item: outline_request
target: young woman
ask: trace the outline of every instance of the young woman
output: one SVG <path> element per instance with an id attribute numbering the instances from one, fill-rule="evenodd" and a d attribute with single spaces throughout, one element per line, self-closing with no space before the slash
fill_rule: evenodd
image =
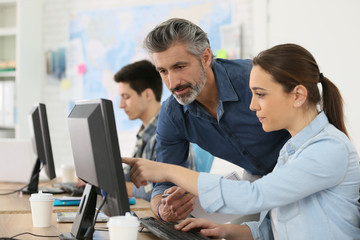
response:
<path id="1" fill-rule="evenodd" d="M 170 181 L 199 197 L 202 206 L 206 211 L 239 214 L 249 214 L 261 211 L 260 221 L 246 223 L 242 225 L 220 224 L 213 223 L 205 219 L 187 219 L 175 227 L 180 230 L 187 231 L 194 228 L 202 228 L 201 233 L 206 236 L 231 239 L 360 239 L 360 226 L 359 197 L 360 175 L 359 159 L 355 149 L 348 137 L 344 122 L 341 96 L 336 86 L 320 72 L 316 61 L 306 49 L 294 44 L 283 44 L 264 51 L 253 59 L 253 67 L 250 77 L 250 87 L 253 94 L 250 110 L 255 111 L 265 131 L 274 131 L 285 129 L 293 136 L 284 146 L 280 152 L 277 164 L 273 172 L 251 183 L 247 181 L 231 181 L 220 176 L 204 173 L 199 173 L 177 166 L 149 161 L 142 159 L 123 159 L 124 162 L 133 166 L 131 176 L 134 183 L 138 185 L 145 184 L 147 180 L 155 182 Z M 322 88 L 322 97 L 319 90 L 319 84 Z"/>

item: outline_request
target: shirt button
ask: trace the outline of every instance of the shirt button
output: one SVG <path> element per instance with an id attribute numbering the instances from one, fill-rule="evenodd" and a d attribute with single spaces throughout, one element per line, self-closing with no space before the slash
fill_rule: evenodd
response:
<path id="1" fill-rule="evenodd" d="M 230 134 L 229 132 L 228 137 L 230 137 L 231 139 L 232 135 L 231 132 Z"/>
<path id="2" fill-rule="evenodd" d="M 244 155 L 247 155 L 248 153 L 248 152 L 244 150 L 245 151 L 242 151 L 243 156 Z"/>

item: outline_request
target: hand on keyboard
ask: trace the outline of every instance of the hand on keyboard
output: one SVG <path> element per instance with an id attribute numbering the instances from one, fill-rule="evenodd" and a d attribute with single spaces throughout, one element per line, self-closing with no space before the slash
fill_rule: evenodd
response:
<path id="1" fill-rule="evenodd" d="M 201 235 L 197 232 L 193 231 L 183 232 L 185 231 L 179 231 L 174 228 L 174 223 L 167 222 L 155 219 L 156 218 L 151 217 L 148 217 L 140 219 L 140 221 L 144 227 L 145 227 L 155 235 L 160 238 L 164 240 L 178 240 L 176 239 L 183 240 L 207 240 L 208 238 Z"/>
<path id="2" fill-rule="evenodd" d="M 59 187 L 66 191 L 66 192 L 71 194 L 71 196 L 82 196 L 84 189 L 83 187 L 78 187 L 77 188 L 76 183 L 72 182 L 67 182 L 69 183 L 59 183 Z"/>

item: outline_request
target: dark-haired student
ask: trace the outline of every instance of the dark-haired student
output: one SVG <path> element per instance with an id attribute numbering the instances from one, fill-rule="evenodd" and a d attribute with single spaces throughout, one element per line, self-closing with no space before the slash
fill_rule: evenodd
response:
<path id="1" fill-rule="evenodd" d="M 303 47 L 293 44 L 282 44 L 264 51 L 254 58 L 249 84 L 252 94 L 250 109 L 254 111 L 266 132 L 286 129 L 291 135 L 291 139 L 281 148 L 277 164 L 272 172 L 253 182 L 228 180 L 220 176 L 204 173 L 199 173 L 179 166 L 149 161 L 144 159 L 123 159 L 132 166 L 131 178 L 136 185 L 142 185 L 147 179 L 156 182 L 171 181 L 191 193 L 199 197 L 202 207 L 208 212 L 217 212 L 239 214 L 247 214 L 261 211 L 260 222 L 248 222 L 241 225 L 227 224 L 217 224 L 205 219 L 189 218 L 177 225 L 177 229 L 185 231 L 195 228 L 201 228 L 200 233 L 207 236 L 230 239 L 304 239 L 336 240 L 360 239 L 360 227 L 359 196 L 360 176 L 359 157 L 348 136 L 344 121 L 342 98 L 338 89 L 320 70 L 313 56 Z M 317 85 L 321 84 L 323 91 L 321 96 Z"/>

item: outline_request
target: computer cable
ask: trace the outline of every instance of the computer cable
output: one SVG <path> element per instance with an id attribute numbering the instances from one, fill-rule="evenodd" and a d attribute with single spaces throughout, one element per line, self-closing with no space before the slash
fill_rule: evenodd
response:
<path id="1" fill-rule="evenodd" d="M 105 203 L 107 198 L 107 194 L 105 192 L 104 195 L 102 190 L 103 200 L 95 214 L 94 219 L 93 217 L 93 222 L 91 227 L 89 227 L 84 235 L 84 239 L 87 240 L 92 240 L 93 238 L 93 234 L 95 230 L 96 218 L 97 220 L 98 214 L 99 214 L 101 209 Z"/>
<path id="2" fill-rule="evenodd" d="M 32 177 L 29 182 L 29 183 L 22 187 L 13 191 L 6 193 L 0 193 L 0 196 L 9 195 L 19 192 L 21 192 L 21 191 L 29 186 L 35 178 L 37 178 L 41 171 L 44 166 L 45 165 L 42 165 L 38 172 L 32 176 Z"/>
<path id="3" fill-rule="evenodd" d="M 16 237 L 28 234 L 29 235 L 31 235 L 37 237 L 52 238 L 57 238 L 60 236 L 58 235 L 52 235 L 54 236 L 50 235 L 40 235 L 28 232 L 22 232 L 24 233 L 20 233 L 15 235 L 11 237 L 0 237 L 0 240 L 20 240 L 16 238 Z"/>

